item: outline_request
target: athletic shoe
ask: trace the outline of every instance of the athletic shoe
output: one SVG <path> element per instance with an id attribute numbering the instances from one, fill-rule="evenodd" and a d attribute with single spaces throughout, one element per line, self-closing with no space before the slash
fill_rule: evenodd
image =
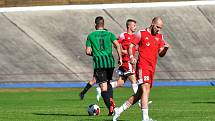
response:
<path id="1" fill-rule="evenodd" d="M 119 109 L 117 108 L 114 109 L 113 121 L 117 121 L 117 119 L 120 115 Z"/>
<path id="2" fill-rule="evenodd" d="M 114 112 L 114 110 L 116 106 L 116 105 L 113 99 L 111 97 L 110 100 L 111 105 L 109 109 L 109 113 L 108 116 L 112 116 Z"/>
<path id="3" fill-rule="evenodd" d="M 80 100 L 83 100 L 84 98 L 84 94 L 82 93 L 79 94 Z"/>
<path id="4" fill-rule="evenodd" d="M 96 90 L 96 99 L 99 103 L 99 100 L 101 96 L 101 91 L 100 87 L 97 87 Z"/>

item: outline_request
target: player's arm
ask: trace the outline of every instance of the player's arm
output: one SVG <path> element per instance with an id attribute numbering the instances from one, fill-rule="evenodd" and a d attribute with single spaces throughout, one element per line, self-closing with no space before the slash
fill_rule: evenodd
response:
<path id="1" fill-rule="evenodd" d="M 91 45 L 90 36 L 87 37 L 87 38 L 85 50 L 86 55 L 91 56 L 92 56 L 92 50 Z"/>
<path id="2" fill-rule="evenodd" d="M 118 42 L 120 46 L 121 52 L 122 55 L 127 54 L 128 54 L 127 50 L 124 50 L 119 42 Z M 116 45 L 114 43 L 114 48 L 117 49 Z"/>
<path id="3" fill-rule="evenodd" d="M 136 60 L 133 54 L 133 47 L 135 46 L 132 42 L 129 46 L 128 52 L 130 57 L 130 62 L 131 64 L 135 64 L 136 62 Z"/>
<path id="4" fill-rule="evenodd" d="M 136 60 L 133 54 L 134 53 L 136 52 L 133 52 L 133 48 L 136 47 L 136 46 L 140 41 L 142 37 L 141 38 L 141 33 L 139 30 L 136 34 L 135 38 L 132 40 L 129 46 L 128 53 L 130 57 L 130 63 L 134 65 L 136 62 Z"/>
<path id="5" fill-rule="evenodd" d="M 169 47 L 169 44 L 165 42 L 164 46 L 163 47 L 159 49 L 159 55 L 160 57 L 164 57 Z"/>
<path id="6" fill-rule="evenodd" d="M 92 56 L 92 48 L 88 46 L 86 46 L 85 53 L 86 51 L 86 55 L 91 56 Z"/>
<path id="7" fill-rule="evenodd" d="M 122 44 L 125 38 L 124 33 L 121 33 L 119 37 L 118 36 L 118 40 L 117 40 L 120 45 L 121 49 L 121 51 L 122 55 L 127 54 L 128 54 L 127 50 L 125 50 L 122 48 Z"/>
<path id="8" fill-rule="evenodd" d="M 113 43 L 116 48 L 119 60 L 118 64 L 119 64 L 120 67 L 122 64 L 122 58 L 121 53 L 121 49 L 120 45 L 116 39 L 114 42 L 113 40 Z"/>

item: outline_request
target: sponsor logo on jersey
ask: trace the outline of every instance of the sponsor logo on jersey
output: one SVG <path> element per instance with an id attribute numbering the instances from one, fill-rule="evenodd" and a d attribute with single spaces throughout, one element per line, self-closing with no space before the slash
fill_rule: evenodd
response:
<path id="1" fill-rule="evenodd" d="M 146 46 L 150 46 L 150 43 L 148 42 L 147 41 Z"/>
<path id="2" fill-rule="evenodd" d="M 149 40 L 149 37 L 145 37 L 146 40 Z"/>

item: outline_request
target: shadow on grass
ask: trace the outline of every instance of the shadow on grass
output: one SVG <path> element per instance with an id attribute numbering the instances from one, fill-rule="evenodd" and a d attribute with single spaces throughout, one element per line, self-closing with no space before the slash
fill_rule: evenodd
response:
<path id="1" fill-rule="evenodd" d="M 193 102 L 191 103 L 198 104 L 215 104 L 215 102 Z"/>
<path id="2" fill-rule="evenodd" d="M 55 114 L 49 113 L 51 114 L 45 113 L 33 113 L 31 114 L 38 115 L 46 115 L 59 116 L 88 116 L 90 115 L 86 115 L 72 114 Z"/>
<path id="3" fill-rule="evenodd" d="M 45 113 L 33 113 L 31 114 L 37 115 L 48 116 L 46 115 L 51 116 L 88 116 L 89 118 L 89 115 L 85 115 L 71 114 L 55 114 L 49 113 L 51 114 Z M 127 120 L 116 120 L 119 121 L 129 121 Z M 111 120 L 101 120 L 104 121 L 113 121 Z M 87 119 L 90 120 L 97 120 L 95 119 Z"/>

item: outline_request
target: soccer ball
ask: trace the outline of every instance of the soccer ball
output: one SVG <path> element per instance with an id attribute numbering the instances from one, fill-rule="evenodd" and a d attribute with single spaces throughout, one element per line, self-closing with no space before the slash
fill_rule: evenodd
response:
<path id="1" fill-rule="evenodd" d="M 100 107 L 99 106 L 95 104 L 92 104 L 88 106 L 88 112 L 89 116 L 95 116 L 100 114 Z"/>

